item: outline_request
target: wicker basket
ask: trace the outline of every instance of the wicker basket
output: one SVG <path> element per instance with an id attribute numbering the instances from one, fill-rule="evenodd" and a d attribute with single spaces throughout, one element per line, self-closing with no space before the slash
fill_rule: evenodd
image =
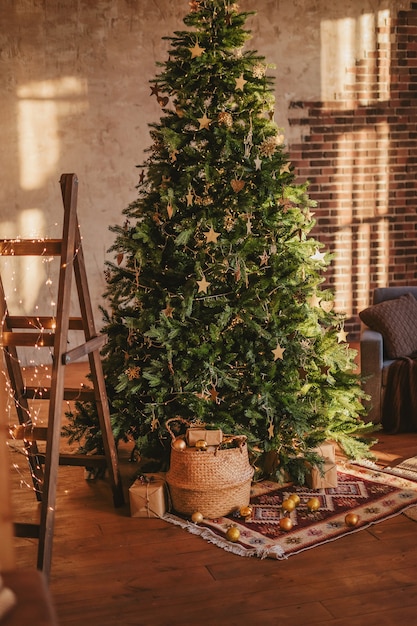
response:
<path id="1" fill-rule="evenodd" d="M 249 505 L 251 483 L 254 471 L 249 462 L 246 437 L 234 437 L 237 446 L 229 448 L 219 447 L 202 451 L 191 448 L 179 450 L 172 446 L 170 468 L 166 476 L 172 502 L 173 509 L 179 513 L 189 516 L 198 510 L 206 518 L 211 519 L 224 516 L 241 507 Z M 175 437 L 170 429 L 168 419 L 166 426 L 175 442 Z"/>

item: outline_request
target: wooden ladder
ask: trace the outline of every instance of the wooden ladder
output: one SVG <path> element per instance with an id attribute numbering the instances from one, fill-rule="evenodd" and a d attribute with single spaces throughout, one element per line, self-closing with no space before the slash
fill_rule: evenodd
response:
<path id="1" fill-rule="evenodd" d="M 100 353 L 102 347 L 106 341 L 106 335 L 96 333 L 77 215 L 77 200 L 78 180 L 76 174 L 62 174 L 60 182 L 64 211 L 62 239 L 30 240 L 0 240 L 0 254 L 4 256 L 60 256 L 60 263 L 56 317 L 33 317 L 9 315 L 3 285 L 0 277 L 0 314 L 3 322 L 2 345 L 5 357 L 5 363 L 16 408 L 21 434 L 27 452 L 35 492 L 40 503 L 40 524 L 15 524 L 15 536 L 39 539 L 37 566 L 48 577 L 50 572 L 54 526 L 58 465 L 75 465 L 87 467 L 107 467 L 115 506 L 121 506 L 125 503 L 118 465 L 117 452 L 111 426 L 109 409 Z M 95 402 L 102 436 L 104 455 L 60 454 L 61 422 L 64 401 L 76 398 L 91 399 Z M 42 331 L 42 345 L 53 349 L 50 389 L 42 390 L 42 398 L 49 401 L 47 428 L 37 427 L 32 423 L 29 400 L 38 396 L 37 389 L 25 385 L 16 347 L 31 347 L 39 345 L 40 327 Z M 93 390 L 77 390 L 65 388 L 65 366 L 88 355 Z M 70 317 L 71 291 L 74 272 L 81 317 Z M 68 351 L 68 330 L 84 331 L 84 343 Z M 36 443 L 42 439 L 46 440 L 45 453 L 41 455 Z"/>

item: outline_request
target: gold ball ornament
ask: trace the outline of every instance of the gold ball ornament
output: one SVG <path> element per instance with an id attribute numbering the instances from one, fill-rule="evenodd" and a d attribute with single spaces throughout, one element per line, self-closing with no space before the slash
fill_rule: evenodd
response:
<path id="1" fill-rule="evenodd" d="M 173 441 L 172 446 L 175 450 L 179 451 L 183 451 L 188 446 L 183 438 L 178 438 Z"/>
<path id="2" fill-rule="evenodd" d="M 252 507 L 250 506 L 242 506 L 239 511 L 240 516 L 243 518 L 247 518 L 251 516 L 252 514 Z"/>
<path id="3" fill-rule="evenodd" d="M 319 498 L 315 497 L 311 497 L 307 502 L 307 507 L 309 510 L 309 511 L 313 512 L 317 511 L 320 507 L 320 502 Z"/>
<path id="4" fill-rule="evenodd" d="M 191 519 L 193 522 L 197 524 L 202 522 L 204 518 L 203 514 L 200 512 L 197 511 L 192 514 Z"/>
<path id="5" fill-rule="evenodd" d="M 293 499 L 289 498 L 283 501 L 281 506 L 284 511 L 291 512 L 295 509 L 296 505 Z"/>
<path id="6" fill-rule="evenodd" d="M 197 440 L 195 444 L 196 449 L 201 450 L 206 450 L 208 446 L 207 441 L 206 441 L 202 439 L 201 440 Z"/>
<path id="7" fill-rule="evenodd" d="M 357 514 L 353 513 L 347 513 L 345 517 L 345 524 L 350 527 L 352 527 L 356 526 L 359 520 L 359 516 Z"/>
<path id="8" fill-rule="evenodd" d="M 228 529 L 226 533 L 226 537 L 229 541 L 234 542 L 238 541 L 240 537 L 240 532 L 238 528 L 234 525 L 233 525 L 228 528 Z"/>
<path id="9" fill-rule="evenodd" d="M 279 522 L 280 529 L 287 532 L 292 529 L 293 525 L 293 524 L 292 520 L 288 517 L 284 517 L 280 519 Z"/>
<path id="10" fill-rule="evenodd" d="M 291 494 L 288 499 L 292 500 L 295 504 L 295 506 L 298 506 L 300 503 L 300 498 L 298 494 L 294 493 L 295 494 Z"/>

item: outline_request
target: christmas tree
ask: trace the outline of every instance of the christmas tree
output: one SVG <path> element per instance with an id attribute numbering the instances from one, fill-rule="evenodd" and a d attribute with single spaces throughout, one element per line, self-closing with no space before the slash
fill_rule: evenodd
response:
<path id="1" fill-rule="evenodd" d="M 244 49 L 251 33 L 244 28 L 250 13 L 240 12 L 237 4 L 223 0 L 194 0 L 184 21 L 187 28 L 169 37 L 169 57 L 151 83 L 151 94 L 163 115 L 150 128 L 152 143 L 141 167 L 137 200 L 125 209 L 125 224 L 113 227 L 115 261 L 106 265 L 108 309 L 103 309 L 108 342 L 104 351 L 104 367 L 116 439 L 133 439 L 141 455 L 162 460 L 168 458 L 170 441 L 163 423 L 174 416 L 223 428 L 225 433 L 245 434 L 258 466 L 269 473 L 288 471 L 294 479 L 303 482 L 306 459 L 318 461 L 312 449 L 328 438 L 338 442 L 350 457 L 369 455 L 369 445 L 362 436 L 369 428 L 363 421 L 362 393 L 354 363 L 355 352 L 349 348 L 343 326 L 344 315 L 334 311 L 334 295 L 322 286 L 323 274 L 331 259 L 310 232 L 314 225 L 313 204 L 305 184 L 296 184 L 281 130 L 274 120 L 274 96 L 268 63 L 257 52 Z M 72 438 L 86 436 L 86 446 L 94 447 L 96 427 L 92 418 L 93 406 L 79 404 L 77 414 L 70 416 Z"/>

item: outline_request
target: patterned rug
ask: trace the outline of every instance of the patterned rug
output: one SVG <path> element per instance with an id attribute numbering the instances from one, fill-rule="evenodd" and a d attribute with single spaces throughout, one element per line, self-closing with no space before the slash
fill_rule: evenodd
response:
<path id="1" fill-rule="evenodd" d="M 178 525 L 226 550 L 242 556 L 256 556 L 262 558 L 284 559 L 308 549 L 337 539 L 347 534 L 361 530 L 396 515 L 417 504 L 417 472 L 413 480 L 390 467 L 383 471 L 367 467 L 350 467 L 347 469 L 338 467 L 338 487 L 314 490 L 303 487 L 280 486 L 276 483 L 268 481 L 254 484 L 252 488 L 251 501 L 252 512 L 249 518 L 243 519 L 237 514 L 212 520 L 204 519 L 203 523 L 195 524 L 177 514 L 168 513 L 163 517 L 169 522 Z M 297 493 L 301 501 L 294 511 L 286 515 L 291 517 L 292 529 L 288 531 L 281 530 L 279 522 L 284 515 L 280 504 L 290 495 Z M 241 534 L 235 543 L 228 540 L 226 534 L 231 525 L 236 525 Z M 317 511 L 310 511 L 306 504 L 311 497 L 317 497 L 321 505 Z M 345 517 L 348 512 L 358 515 L 358 520 L 355 526 L 348 526 L 345 521 Z"/>
<path id="2" fill-rule="evenodd" d="M 417 456 L 408 459 L 397 465 L 393 467 L 389 467 L 385 468 L 385 471 L 394 475 L 406 478 L 412 481 L 417 482 Z M 404 511 L 404 514 L 411 519 L 417 522 L 417 506 L 412 506 Z"/>

